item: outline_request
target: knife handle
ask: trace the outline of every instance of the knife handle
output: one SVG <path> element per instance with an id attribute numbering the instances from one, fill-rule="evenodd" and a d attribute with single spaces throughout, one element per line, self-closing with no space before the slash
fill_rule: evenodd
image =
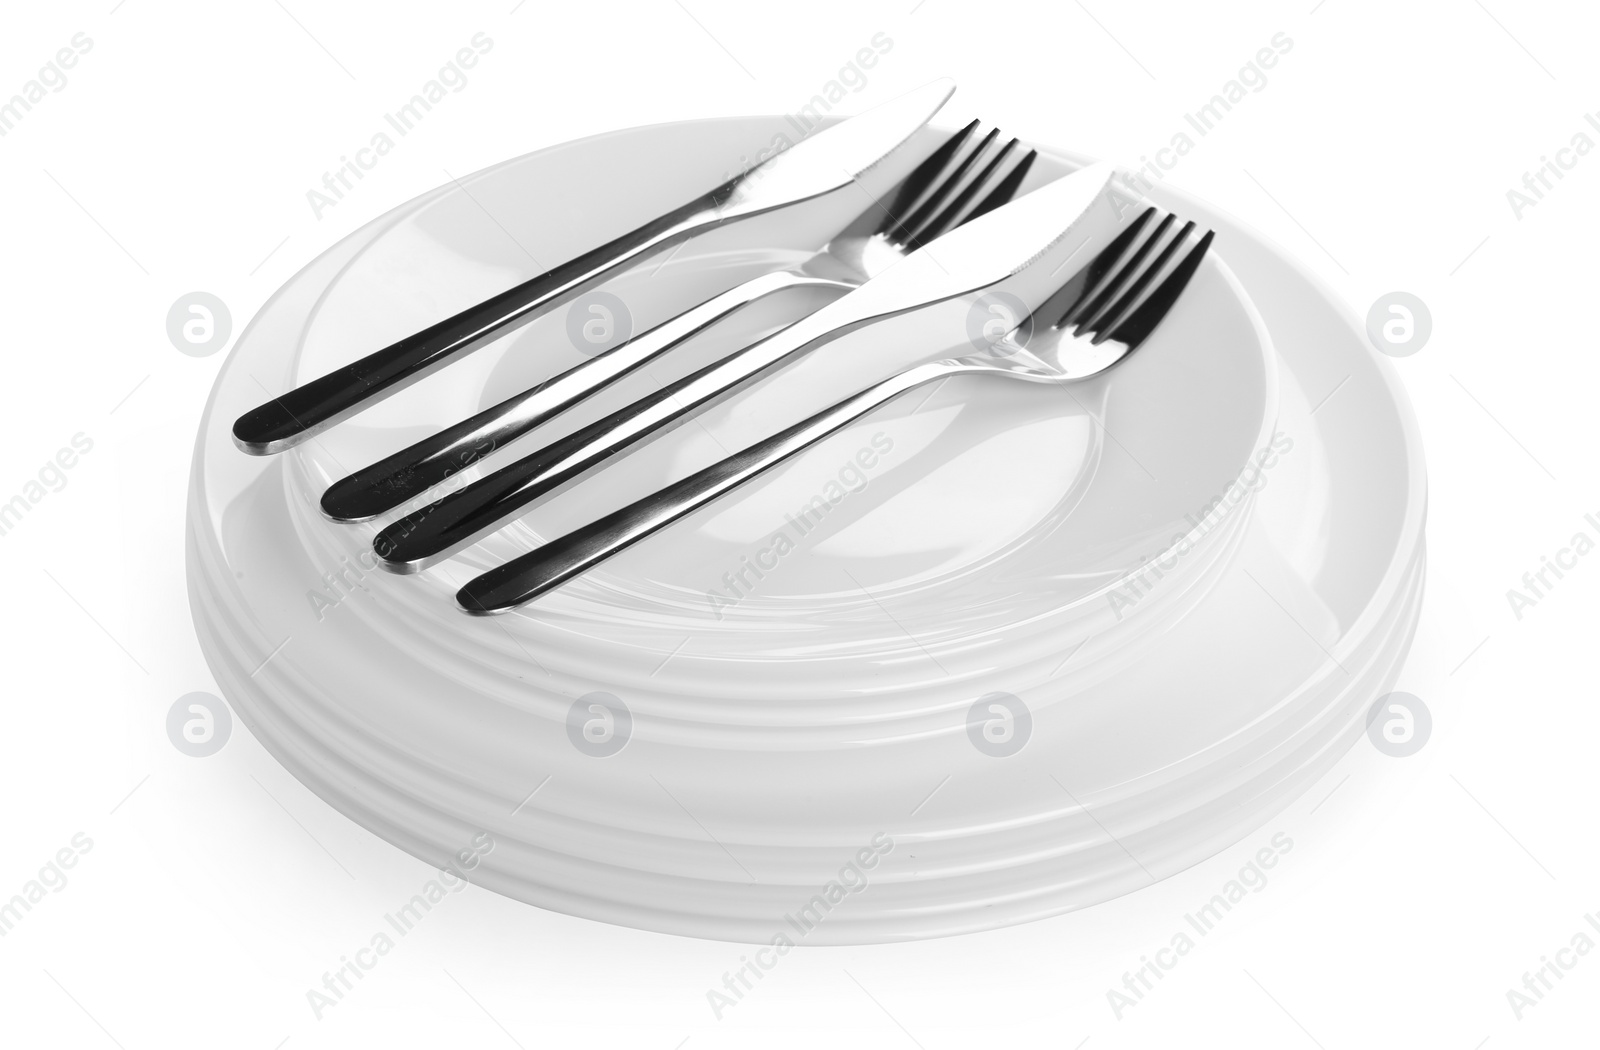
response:
<path id="1" fill-rule="evenodd" d="M 620 268 L 676 244 L 728 218 L 718 208 L 735 182 L 729 182 L 716 190 L 589 251 L 384 348 L 274 398 L 239 417 L 233 427 L 234 443 L 251 455 L 270 455 L 291 448 L 427 375 L 456 357 L 478 348 L 582 293 Z"/>

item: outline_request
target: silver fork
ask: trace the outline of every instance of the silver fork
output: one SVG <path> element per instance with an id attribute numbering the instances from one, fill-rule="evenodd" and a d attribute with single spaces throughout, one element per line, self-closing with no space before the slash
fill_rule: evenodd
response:
<path id="1" fill-rule="evenodd" d="M 1037 154 L 1020 150 L 1017 138 L 998 146 L 998 129 L 979 137 L 979 121 L 974 121 L 946 141 L 901 184 L 888 208 L 873 200 L 854 223 L 802 266 L 759 276 L 714 297 L 624 343 L 333 483 L 320 499 L 324 515 L 337 522 L 369 521 L 442 483 L 457 472 L 562 413 L 745 306 L 784 290 L 815 287 L 843 293 L 859 286 L 922 245 L 1014 198 Z"/>
<path id="2" fill-rule="evenodd" d="M 674 484 L 474 578 L 456 593 L 462 610 L 475 615 L 499 614 L 531 601 L 772 468 L 839 429 L 909 390 L 957 375 L 980 375 L 1052 383 L 1081 379 L 1107 369 L 1137 349 L 1163 320 L 1198 268 L 1214 237 L 1208 230 L 1180 259 L 1177 252 L 1192 240 L 1196 225 L 1189 221 L 1174 234 L 1175 217 L 1168 214 L 1148 230 L 1157 209 L 1150 208 L 1025 321 L 980 354 L 922 364 L 906 370 Z M 1044 331 L 1033 331 L 1030 322 L 1056 317 Z"/>
<path id="3" fill-rule="evenodd" d="M 890 323 L 1002 283 L 1030 309 L 1057 288 L 1053 274 L 1066 264 L 1063 253 L 1105 246 L 1130 220 L 1127 190 L 1109 165 L 1097 165 L 1046 185 L 944 235 L 854 290 L 786 328 L 621 409 L 392 522 L 377 535 L 373 546 L 386 570 L 403 573 L 417 572 L 453 554 L 642 440 L 728 398 L 786 362 L 865 326 Z"/>

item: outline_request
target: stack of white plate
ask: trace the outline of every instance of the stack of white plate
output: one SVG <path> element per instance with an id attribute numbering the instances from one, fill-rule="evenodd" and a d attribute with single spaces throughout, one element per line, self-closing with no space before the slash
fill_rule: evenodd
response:
<path id="1" fill-rule="evenodd" d="M 777 118 L 657 126 L 585 140 L 514 160 L 411 203 L 353 234 L 294 277 L 250 324 L 220 374 L 198 438 L 189 517 L 189 583 L 199 637 L 223 692 L 263 744 L 312 790 L 365 827 L 433 864 L 491 837 L 473 881 L 532 904 L 647 929 L 760 942 L 854 943 L 950 934 L 1029 920 L 1134 891 L 1228 846 L 1294 799 L 1359 737 L 1367 705 L 1392 682 L 1411 639 L 1423 582 L 1424 470 L 1414 422 L 1394 376 L 1345 309 L 1276 246 L 1200 201 L 1158 187 L 1152 201 L 1219 232 L 1213 254 L 1155 337 L 1118 368 L 1067 388 L 973 379 L 910 395 L 584 577 L 509 616 L 471 619 L 457 611 L 452 592 L 474 574 L 727 453 L 881 375 L 888 359 L 866 340 L 838 344 L 632 455 L 442 566 L 411 578 L 376 571 L 369 544 L 378 526 L 332 525 L 316 509 L 328 482 L 577 361 L 561 310 L 281 457 L 249 458 L 228 437 L 233 419 L 263 399 L 419 328 L 690 197 L 782 131 Z M 798 259 L 803 242 L 734 253 L 707 242 L 614 285 L 635 331 L 744 276 Z M 639 376 L 564 422 L 567 430 L 654 386 Z M 736 344 L 736 323 L 671 366 L 680 369 Z M 1046 150 L 1035 180 L 1069 172 L 1085 159 Z M 902 356 L 946 356 L 947 347 L 891 348 Z"/>

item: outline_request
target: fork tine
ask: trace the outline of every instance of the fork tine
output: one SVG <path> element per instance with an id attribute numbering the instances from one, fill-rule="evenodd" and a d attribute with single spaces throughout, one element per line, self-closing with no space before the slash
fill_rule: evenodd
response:
<path id="1" fill-rule="evenodd" d="M 1108 277 L 1104 286 L 1084 305 L 1063 322 L 1076 325 L 1075 334 L 1081 334 L 1088 323 L 1100 317 L 1106 306 L 1120 291 L 1129 278 L 1138 272 L 1140 265 L 1157 243 L 1161 242 L 1175 220 L 1175 216 L 1169 213 L 1161 221 L 1150 235 L 1134 251 L 1125 261 L 1120 263 Z"/>
<path id="2" fill-rule="evenodd" d="M 1155 207 L 1148 207 L 1082 270 L 1064 285 L 1054 301 L 1066 303 L 1063 313 L 1051 325 L 1058 329 L 1066 325 L 1070 316 L 1084 301 L 1087 296 L 1099 289 L 1106 276 L 1114 271 L 1116 265 L 1125 255 L 1156 212 Z M 1041 308 L 1041 313 L 1047 316 L 1052 311 Z"/>
<path id="3" fill-rule="evenodd" d="M 992 129 L 978 144 L 953 170 L 939 178 L 932 192 L 911 215 L 897 223 L 897 233 L 903 236 L 905 242 L 914 244 L 928 220 L 943 206 L 945 201 L 999 135 L 998 129 Z"/>
<path id="4" fill-rule="evenodd" d="M 981 122 L 974 120 L 946 141 L 909 176 L 879 232 L 904 247 L 913 250 L 1013 199 L 1037 155 L 1032 149 L 1007 167 L 1021 143 L 1014 137 L 996 152 L 992 148 L 999 135 L 998 129 L 991 130 L 967 150 Z"/>
<path id="5" fill-rule="evenodd" d="M 1109 333 L 1109 337 L 1127 345 L 1130 351 L 1140 345 L 1160 323 L 1175 303 L 1199 267 L 1215 236 L 1214 231 L 1207 231 L 1195 246 L 1160 283 L 1147 298 Z"/>
<path id="6" fill-rule="evenodd" d="M 935 151 L 922 161 L 902 183 L 889 210 L 891 216 L 906 215 L 923 203 L 938 184 L 938 177 L 950 164 L 952 160 L 970 140 L 980 126 L 981 121 L 974 119 L 959 131 L 951 135 Z"/>
<path id="7" fill-rule="evenodd" d="M 972 178 L 941 213 L 915 234 L 917 241 L 931 241 L 966 221 L 967 216 L 963 214 L 970 202 L 1019 145 L 1019 139 L 1013 138 L 1001 148 L 976 176 Z"/>
<path id="8" fill-rule="evenodd" d="M 962 223 L 969 222 L 1006 203 L 1013 199 L 1037 156 L 1037 151 L 1029 150 L 992 190 L 977 205 L 970 213 L 963 218 Z"/>
<path id="9" fill-rule="evenodd" d="M 1196 226 L 1191 220 L 1172 238 L 1150 264 L 1143 269 L 1112 306 L 1099 317 L 1086 324 L 1083 330 L 1093 334 L 1093 344 L 1097 345 L 1109 337 L 1109 333 L 1138 302 L 1145 290 L 1165 268 L 1169 261 L 1182 246 Z"/>

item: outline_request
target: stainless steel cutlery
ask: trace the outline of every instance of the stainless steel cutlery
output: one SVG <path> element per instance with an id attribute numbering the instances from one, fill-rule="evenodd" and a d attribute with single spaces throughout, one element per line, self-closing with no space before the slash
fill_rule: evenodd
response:
<path id="1" fill-rule="evenodd" d="M 791 427 L 471 580 L 456 596 L 461 609 L 474 614 L 502 613 L 539 596 L 739 486 L 907 390 L 958 374 L 1061 383 L 1101 372 L 1137 348 L 1166 316 L 1203 260 L 1213 236 L 1145 205 L 1111 166 L 1096 165 L 1019 196 L 1036 154 L 973 122 L 932 151 L 903 149 L 954 89 L 942 80 L 828 129 L 637 229 L 364 358 L 283 394 L 238 418 L 232 431 L 236 446 L 262 456 L 291 448 L 454 360 L 594 288 L 627 267 L 703 232 L 781 210 L 794 211 L 822 246 L 801 265 L 749 279 L 589 360 L 340 479 L 320 499 L 324 515 L 337 522 L 365 522 L 413 506 L 379 531 L 372 545 L 385 569 L 417 573 L 475 542 L 634 446 L 727 399 L 819 347 L 870 326 L 875 336 L 904 342 L 919 322 L 952 336 L 925 356 L 949 352 L 967 334 L 948 320 L 984 293 L 1002 293 L 1032 316 L 980 352 L 915 363 Z M 415 501 L 460 472 L 752 303 L 785 290 L 822 289 L 838 296 L 785 328 L 420 507 Z"/>
<path id="2" fill-rule="evenodd" d="M 677 245 L 694 236 L 784 208 L 806 208 L 819 223 L 834 209 L 829 198 L 876 189 L 881 193 L 898 180 L 883 162 L 896 153 L 931 119 L 955 88 L 943 79 L 822 131 L 688 202 L 615 239 L 398 342 L 274 398 L 238 418 L 233 428 L 234 443 L 249 454 L 266 455 L 286 450 L 414 382 L 461 355 L 478 348 L 579 295 L 625 267 Z"/>
<path id="3" fill-rule="evenodd" d="M 778 332 L 660 390 L 395 521 L 379 533 L 374 544 L 385 568 L 402 573 L 419 571 L 462 549 L 639 441 L 728 398 L 778 366 L 853 331 L 1007 283 L 1008 292 L 1036 305 L 1060 283 L 1052 271 L 1066 265 L 1072 251 L 1104 246 L 1136 212 L 1108 165 L 1099 165 L 1055 182 L 970 222 L 918 250 L 853 291 Z"/>
<path id="4" fill-rule="evenodd" d="M 983 375 L 1050 383 L 1086 378 L 1109 367 L 1137 348 L 1166 316 L 1201 263 L 1214 235 L 1208 231 L 1194 241 L 1195 223 L 1186 223 L 1174 233 L 1175 217 L 1169 214 L 1151 227 L 1155 209 L 1147 209 L 1087 266 L 1076 272 L 1029 320 L 1048 326 L 1040 330 L 1019 326 L 984 353 L 916 365 L 678 482 L 476 577 L 457 592 L 457 603 L 467 612 L 480 615 L 504 612 L 536 598 L 768 470 L 858 418 L 911 389 L 958 375 Z"/>
<path id="5" fill-rule="evenodd" d="M 975 120 L 921 163 L 884 204 L 868 196 L 856 221 L 801 267 L 760 275 L 710 299 L 616 347 L 333 483 L 320 499 L 324 514 L 338 522 L 367 521 L 403 504 L 682 343 L 742 307 L 776 293 L 805 287 L 845 293 L 875 276 L 916 248 L 1012 199 L 1028 171 L 1035 154 L 1020 148 L 1016 138 L 1000 144 L 998 130 L 980 136 Z"/>

